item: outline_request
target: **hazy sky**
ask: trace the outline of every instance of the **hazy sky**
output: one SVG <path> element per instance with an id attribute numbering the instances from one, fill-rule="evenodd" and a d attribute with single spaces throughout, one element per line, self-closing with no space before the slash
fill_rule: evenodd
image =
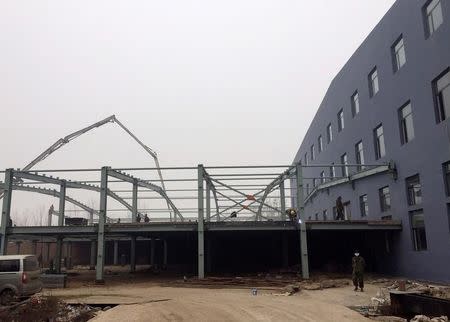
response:
<path id="1" fill-rule="evenodd" d="M 111 0 L 67 1 L 58 0 L 44 1 L 0 0 L 0 169 L 23 167 L 59 138 L 108 116 L 114 114 L 150 147 L 158 152 L 162 166 L 245 164 L 290 164 L 313 117 L 332 79 L 389 8 L 395 0 L 300 1 L 286 0 L 216 0 L 122 1 Z M 153 160 L 115 125 L 110 124 L 75 140 L 40 164 L 37 168 L 80 168 L 107 165 L 118 167 L 154 166 Z"/>

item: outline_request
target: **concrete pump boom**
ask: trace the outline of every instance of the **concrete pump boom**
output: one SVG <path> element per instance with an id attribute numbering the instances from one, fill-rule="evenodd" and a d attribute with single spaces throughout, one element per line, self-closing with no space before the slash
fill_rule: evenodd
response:
<path id="1" fill-rule="evenodd" d="M 28 171 L 38 163 L 42 161 L 66 144 L 72 140 L 88 132 L 93 129 L 97 128 L 109 123 L 115 123 L 125 131 L 129 135 L 143 148 L 151 155 L 155 162 L 156 167 L 163 191 L 165 192 L 165 186 L 156 152 L 148 147 L 141 141 L 127 128 L 117 119 L 115 115 L 113 115 L 80 130 L 72 133 L 58 140 L 52 145 L 22 169 L 22 171 Z M 172 220 L 172 214 L 171 209 L 169 204 L 167 204 L 170 216 L 170 220 Z M 3 198 L 3 191 L 0 191 L 0 199 Z"/>

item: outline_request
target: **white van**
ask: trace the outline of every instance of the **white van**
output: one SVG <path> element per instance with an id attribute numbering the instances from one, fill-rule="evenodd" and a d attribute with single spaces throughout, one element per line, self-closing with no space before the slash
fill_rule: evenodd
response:
<path id="1" fill-rule="evenodd" d="M 0 304 L 7 305 L 16 298 L 20 298 L 30 296 L 42 290 L 42 283 L 40 277 L 40 271 L 37 259 L 35 255 L 9 255 L 7 256 L 0 256 Z"/>

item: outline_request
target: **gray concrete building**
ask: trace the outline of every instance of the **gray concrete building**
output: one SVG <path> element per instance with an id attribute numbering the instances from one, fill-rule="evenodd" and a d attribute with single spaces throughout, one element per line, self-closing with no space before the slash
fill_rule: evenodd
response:
<path id="1" fill-rule="evenodd" d="M 373 266 L 375 271 L 421 279 L 450 282 L 450 0 L 398 0 L 369 35 L 333 80 L 297 153 L 294 162 L 301 162 L 303 167 L 306 218 L 313 220 L 332 220 L 335 212 L 336 199 L 341 195 L 345 208 L 345 215 L 353 220 L 400 219 L 403 226 L 402 232 L 386 236 L 382 250 L 369 260 L 378 262 Z M 391 163 L 391 171 L 378 171 L 376 166 Z M 363 252 L 370 252 L 369 247 L 355 243 L 348 247 L 361 247 Z M 329 246 L 324 243 L 319 246 L 325 249 Z"/>

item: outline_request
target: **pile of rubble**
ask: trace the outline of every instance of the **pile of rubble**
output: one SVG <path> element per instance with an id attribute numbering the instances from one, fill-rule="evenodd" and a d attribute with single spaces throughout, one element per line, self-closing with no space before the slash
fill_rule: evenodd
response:
<path id="1" fill-rule="evenodd" d="M 408 322 L 448 322 L 448 318 L 445 316 L 431 318 L 423 315 L 417 315 Z M 399 317 L 393 316 L 381 316 L 372 318 L 374 320 L 380 322 L 407 322 L 409 321 L 407 319 Z"/>
<path id="2" fill-rule="evenodd" d="M 99 309 L 85 305 L 69 305 L 55 297 L 36 295 L 24 301 L 8 306 L 0 307 L 0 321 L 19 322 L 44 322 L 48 321 L 57 322 L 84 322 L 93 318 Z"/>
<path id="3" fill-rule="evenodd" d="M 395 281 L 387 279 L 378 279 L 370 282 L 373 284 L 380 285 L 381 288 L 384 288 L 389 291 L 392 290 L 417 291 L 423 294 L 438 298 L 446 299 L 450 299 L 450 287 L 446 286 L 441 286 L 424 283 L 409 280 L 399 281 Z"/>

